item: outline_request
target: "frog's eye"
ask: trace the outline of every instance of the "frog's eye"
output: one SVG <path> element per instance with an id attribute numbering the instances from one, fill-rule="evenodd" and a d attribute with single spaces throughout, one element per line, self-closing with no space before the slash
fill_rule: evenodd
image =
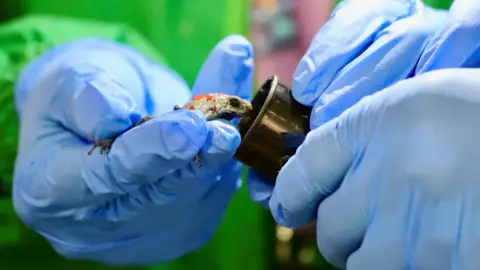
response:
<path id="1" fill-rule="evenodd" d="M 241 101 L 237 98 L 231 98 L 229 101 L 229 105 L 233 107 L 240 107 L 241 103 Z"/>

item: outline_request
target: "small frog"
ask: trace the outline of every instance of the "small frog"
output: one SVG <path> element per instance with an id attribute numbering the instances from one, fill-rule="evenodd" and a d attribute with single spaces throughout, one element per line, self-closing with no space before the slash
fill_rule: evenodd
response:
<path id="1" fill-rule="evenodd" d="M 118 135 L 112 138 L 99 140 L 100 141 L 93 141 L 89 140 L 89 142 L 93 144 L 92 148 L 88 151 L 88 155 L 91 155 L 97 147 L 100 148 L 100 154 L 108 153 L 110 151 L 111 147 L 111 146 L 117 137 L 121 135 L 121 134 Z M 150 116 L 146 116 L 144 117 L 138 122 L 133 126 L 125 131 L 123 132 L 125 132 L 146 122 L 156 117 L 156 115 L 152 115 Z"/>
<path id="2" fill-rule="evenodd" d="M 205 116 L 207 121 L 218 119 L 232 120 L 234 118 L 243 116 L 252 110 L 252 106 L 250 102 L 244 99 L 242 99 L 236 96 L 220 93 L 213 93 L 211 94 L 204 94 L 195 96 L 183 106 L 175 105 L 173 109 L 176 110 L 200 110 Z M 107 153 L 109 152 L 114 141 L 119 135 L 113 138 L 96 141 L 90 141 L 93 145 L 87 155 L 91 155 L 97 147 L 100 148 L 100 154 Z M 144 117 L 137 123 L 133 126 L 130 129 L 138 126 L 156 117 L 156 115 L 152 115 Z M 194 158 L 194 162 L 199 162 L 199 157 L 198 155 Z"/>
<path id="3" fill-rule="evenodd" d="M 207 121 L 218 119 L 222 119 L 231 120 L 237 117 L 241 117 L 252 110 L 252 106 L 250 102 L 246 100 L 242 99 L 238 97 L 220 93 L 216 93 L 212 94 L 206 94 L 194 96 L 191 100 L 184 105 L 180 106 L 176 105 L 173 110 L 198 110 L 202 112 L 205 116 Z"/>

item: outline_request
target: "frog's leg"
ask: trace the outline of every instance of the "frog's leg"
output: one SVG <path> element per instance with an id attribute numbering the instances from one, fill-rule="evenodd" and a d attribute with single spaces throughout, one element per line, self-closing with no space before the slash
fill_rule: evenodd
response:
<path id="1" fill-rule="evenodd" d="M 213 120 L 219 117 L 217 116 L 219 115 L 215 110 L 211 109 L 204 113 L 205 116 L 207 121 Z"/>
<path id="2" fill-rule="evenodd" d="M 218 118 L 218 115 L 216 111 L 212 109 L 211 109 L 204 113 L 204 114 L 207 121 L 209 121 Z M 199 154 L 198 154 L 194 157 L 193 162 L 195 163 L 200 167 L 202 167 Z"/>
<path id="3" fill-rule="evenodd" d="M 116 138 L 111 138 L 113 139 L 105 139 L 97 141 L 90 141 L 93 145 L 91 149 L 88 151 L 88 155 L 91 155 L 97 147 L 100 148 L 100 154 L 107 153 L 109 152 L 113 143 L 115 139 Z"/>
<path id="4" fill-rule="evenodd" d="M 134 127 L 136 127 L 156 117 L 156 115 L 150 115 L 152 116 L 147 116 L 143 117 L 140 121 L 135 124 Z"/>
<path id="5" fill-rule="evenodd" d="M 90 141 L 93 145 L 91 149 L 88 151 L 88 155 L 91 155 L 97 147 L 100 148 L 100 154 L 108 153 L 110 151 L 111 147 L 115 140 L 119 135 L 115 137 L 108 139 L 104 139 L 96 141 Z M 144 117 L 131 128 L 136 127 L 156 117 L 155 115 L 150 115 L 152 116 L 146 116 Z M 130 127 L 127 131 L 131 129 Z"/>
<path id="6" fill-rule="evenodd" d="M 199 154 L 195 156 L 193 160 L 194 164 L 195 163 L 200 167 L 202 167 L 202 164 L 201 163 Z"/>

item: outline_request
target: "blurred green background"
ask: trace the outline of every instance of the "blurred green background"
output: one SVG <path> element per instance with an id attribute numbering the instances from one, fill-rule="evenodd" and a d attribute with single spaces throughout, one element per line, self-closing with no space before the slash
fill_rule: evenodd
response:
<path id="1" fill-rule="evenodd" d="M 23 65 L 40 53 L 57 44 L 84 36 L 95 35 L 125 43 L 134 47 L 158 62 L 167 64 L 181 74 L 191 86 L 201 65 L 214 45 L 227 35 L 234 33 L 248 35 L 250 1 L 243 0 L 86 0 L 69 2 L 56 0 L 0 0 L 0 20 L 10 22 L 0 25 L 0 104 L 2 111 L 0 118 L 0 161 L 0 183 L 5 183 L 0 188 L 0 270 L 30 269 L 113 269 L 99 264 L 65 260 L 54 253 L 43 239 L 23 226 L 14 214 L 9 196 L 16 145 L 18 123 L 13 111 L 12 88 L 16 76 Z M 146 269 L 156 270 L 205 269 L 240 270 L 281 269 L 275 258 L 275 229 L 268 212 L 251 203 L 244 186 L 235 196 L 219 229 L 210 243 L 200 250 L 171 263 L 159 266 L 118 268 L 114 269 Z M 423 0 L 426 4 L 440 8 L 448 8 L 452 0 Z M 315 260 L 317 269 L 330 269 L 321 259 Z M 312 236 L 308 244 L 316 245 Z"/>

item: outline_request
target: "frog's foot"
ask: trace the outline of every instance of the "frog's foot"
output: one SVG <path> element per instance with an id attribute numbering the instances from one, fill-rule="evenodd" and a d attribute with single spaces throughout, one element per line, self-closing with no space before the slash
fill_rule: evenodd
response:
<path id="1" fill-rule="evenodd" d="M 197 167 L 202 167 L 202 166 L 199 155 L 198 155 L 194 157 L 193 162 L 199 166 Z"/>
<path id="2" fill-rule="evenodd" d="M 94 141 L 90 141 L 93 145 L 91 149 L 88 151 L 88 155 L 91 155 L 97 147 L 100 148 L 100 154 L 108 153 L 109 152 L 114 141 L 114 139 L 102 139 L 104 140 Z"/>
<path id="3" fill-rule="evenodd" d="M 151 116 L 146 116 L 142 118 L 142 119 L 138 122 L 133 126 L 135 127 L 139 126 L 148 121 L 156 117 L 156 115 L 149 115 Z"/>
<path id="4" fill-rule="evenodd" d="M 212 110 L 208 110 L 208 111 L 204 113 L 204 115 L 207 121 L 209 121 L 214 120 L 219 118 L 220 114 L 219 115 L 216 111 Z"/>

